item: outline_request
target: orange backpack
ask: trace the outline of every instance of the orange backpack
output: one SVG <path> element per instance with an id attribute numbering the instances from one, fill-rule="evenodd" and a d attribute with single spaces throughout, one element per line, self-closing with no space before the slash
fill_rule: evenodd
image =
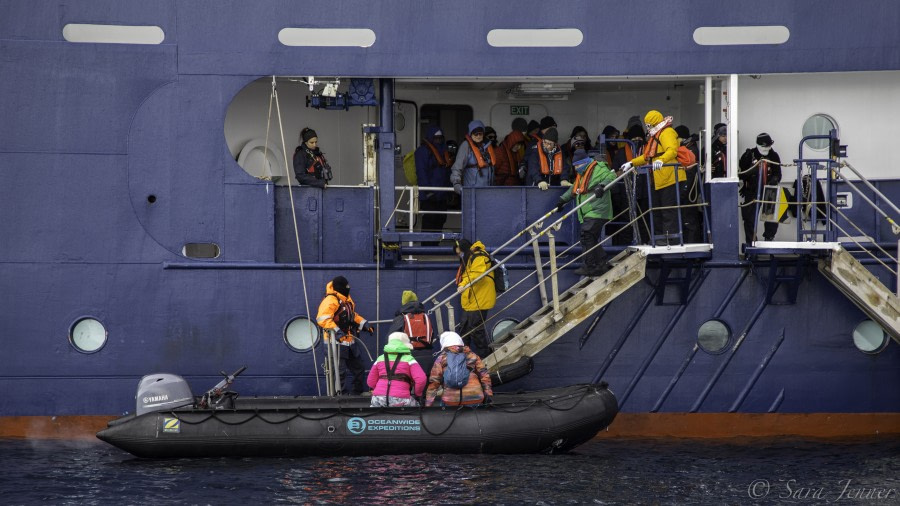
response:
<path id="1" fill-rule="evenodd" d="M 423 313 L 416 313 L 414 314 L 404 314 L 404 331 L 409 337 L 414 349 L 432 349 L 432 328 L 430 320 L 427 314 Z"/>

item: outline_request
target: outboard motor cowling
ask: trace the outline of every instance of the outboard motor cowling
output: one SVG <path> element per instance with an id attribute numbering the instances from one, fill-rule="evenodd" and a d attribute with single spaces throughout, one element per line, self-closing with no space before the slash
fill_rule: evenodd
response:
<path id="1" fill-rule="evenodd" d="M 136 416 L 151 412 L 169 410 L 192 404 L 194 400 L 193 395 L 187 383 L 180 375 L 160 373 L 145 376 L 140 380 L 136 397 Z"/>

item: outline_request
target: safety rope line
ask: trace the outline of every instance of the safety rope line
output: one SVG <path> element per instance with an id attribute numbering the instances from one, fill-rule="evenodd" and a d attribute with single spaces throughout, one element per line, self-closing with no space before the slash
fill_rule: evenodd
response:
<path id="1" fill-rule="evenodd" d="M 222 424 L 232 426 L 243 425 L 257 418 L 270 425 L 278 425 L 290 422 L 298 418 L 303 420 L 317 422 L 339 417 L 352 417 L 365 418 L 388 415 L 409 415 L 413 409 L 417 412 L 421 427 L 431 436 L 441 436 L 452 428 L 461 412 L 468 409 L 487 409 L 509 414 L 521 413 L 533 408 L 542 406 L 552 411 L 563 412 L 571 411 L 583 403 L 592 392 L 599 393 L 598 386 L 603 390 L 608 390 L 605 384 L 593 385 L 578 385 L 577 390 L 557 398 L 545 399 L 541 398 L 484 405 L 432 406 L 445 411 L 449 408 L 456 408 L 449 423 L 443 430 L 434 431 L 427 426 L 424 416 L 426 412 L 434 413 L 436 409 L 426 410 L 425 406 L 412 407 L 376 408 L 370 406 L 347 408 L 339 405 L 335 408 L 305 408 L 299 407 L 289 410 L 269 409 L 264 417 L 257 407 L 243 419 L 238 421 L 225 420 L 222 415 L 237 415 L 243 411 L 238 409 L 205 411 L 195 410 L 180 412 L 176 411 L 160 412 L 160 414 L 173 417 L 187 425 L 200 425 L 212 419 Z M 331 412 L 322 416 L 309 416 L 304 413 L 315 409 L 320 410 L 325 409 Z M 273 413 L 283 413 L 290 416 L 278 421 L 265 417 Z M 184 415 L 205 414 L 201 420 L 192 421 Z M 557 407 L 565 401 L 574 401 L 564 407 Z"/>
<path id="2" fill-rule="evenodd" d="M 273 74 L 272 81 L 272 92 L 270 96 L 270 116 L 271 114 L 271 102 L 274 98 L 277 112 L 284 162 L 285 177 L 286 177 L 292 214 L 294 231 L 300 269 L 302 286 L 307 317 L 309 322 L 313 322 L 309 308 L 308 293 L 304 267 L 302 256 L 296 211 L 295 206 L 292 189 L 292 179 L 289 172 L 287 151 L 280 108 L 280 103 L 277 92 L 276 79 Z M 316 345 L 318 341 L 318 329 L 316 329 L 316 335 L 311 337 L 311 345 L 317 389 L 317 394 L 321 396 L 321 388 L 317 360 Z"/>

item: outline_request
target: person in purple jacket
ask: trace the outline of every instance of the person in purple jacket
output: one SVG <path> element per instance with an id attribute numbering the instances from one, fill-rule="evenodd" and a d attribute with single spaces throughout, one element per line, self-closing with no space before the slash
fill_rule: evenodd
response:
<path id="1" fill-rule="evenodd" d="M 416 397 L 422 396 L 427 380 L 426 376 L 422 368 L 411 355 L 412 346 L 407 335 L 401 332 L 394 332 L 389 335 L 387 343 L 384 348 L 384 353 L 375 360 L 366 381 L 372 390 L 371 407 L 400 407 L 419 406 Z"/>

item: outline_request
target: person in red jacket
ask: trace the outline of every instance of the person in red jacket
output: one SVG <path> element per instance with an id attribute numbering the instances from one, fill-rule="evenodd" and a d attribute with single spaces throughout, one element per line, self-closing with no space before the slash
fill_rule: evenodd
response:
<path id="1" fill-rule="evenodd" d="M 519 166 L 523 164 L 524 160 L 525 147 L 527 143 L 525 136 L 520 131 L 514 130 L 504 138 L 497 150 L 497 161 L 495 165 L 495 169 L 494 184 L 498 186 L 522 186 L 522 180 L 519 176 Z"/>
<path id="2" fill-rule="evenodd" d="M 341 385 L 341 393 L 348 393 L 344 384 L 348 368 L 353 376 L 351 391 L 353 395 L 360 395 L 363 391 L 363 375 L 365 371 L 361 359 L 361 354 L 356 340 L 361 330 L 372 334 L 374 330 L 367 320 L 355 312 L 355 305 L 350 295 L 350 284 L 344 276 L 338 276 L 326 285 L 326 295 L 321 302 L 318 310 L 317 323 L 325 332 L 325 340 L 329 343 L 331 332 L 340 341 L 340 357 L 339 370 Z"/>

